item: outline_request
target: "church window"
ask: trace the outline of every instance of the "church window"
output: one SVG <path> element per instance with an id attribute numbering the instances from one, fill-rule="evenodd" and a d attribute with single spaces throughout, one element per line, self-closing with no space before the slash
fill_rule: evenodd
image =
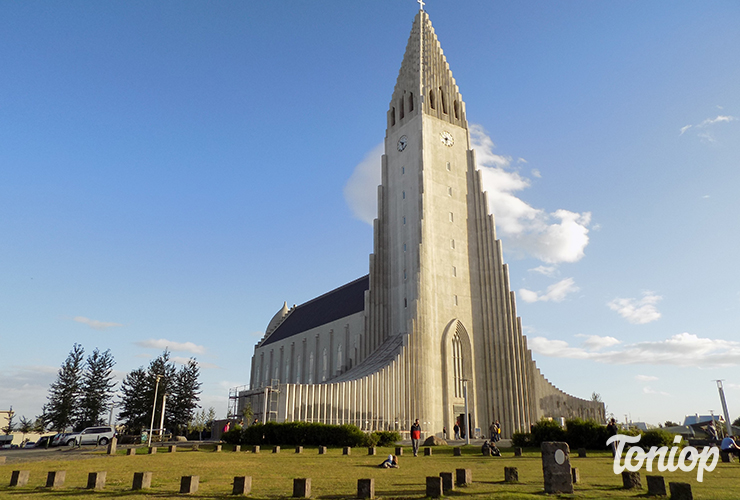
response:
<path id="1" fill-rule="evenodd" d="M 402 96 L 399 100 L 399 119 L 403 119 L 404 117 L 404 101 Z"/>
<path id="2" fill-rule="evenodd" d="M 404 199 L 406 198 L 405 193 L 405 191 L 403 191 L 402 194 L 402 198 Z"/>
<path id="3" fill-rule="evenodd" d="M 413 93 L 409 93 L 409 100 L 408 98 L 409 110 L 410 112 L 413 111 L 414 107 Z"/>
<path id="4" fill-rule="evenodd" d="M 456 267 L 454 266 L 452 266 L 452 273 L 453 277 L 456 277 L 457 275 Z"/>
<path id="5" fill-rule="evenodd" d="M 446 162 L 446 169 L 449 171 L 451 171 L 451 166 L 450 162 Z"/>
<path id="6" fill-rule="evenodd" d="M 337 350 L 337 364 L 336 369 L 337 371 L 341 371 L 343 363 L 343 348 L 341 343 L 339 343 Z"/>
<path id="7" fill-rule="evenodd" d="M 309 365 L 308 380 L 308 384 L 313 384 L 314 378 L 314 354 L 312 351 L 309 356 Z"/>
<path id="8" fill-rule="evenodd" d="M 401 171 L 402 175 L 405 174 L 405 167 L 402 166 Z"/>
<path id="9" fill-rule="evenodd" d="M 301 356 L 298 356 L 296 362 L 295 379 L 295 383 L 300 384 L 301 384 L 301 375 L 302 361 Z"/>
<path id="10" fill-rule="evenodd" d="M 452 212 L 449 213 L 449 218 L 450 222 L 454 222 L 454 216 Z"/>
<path id="11" fill-rule="evenodd" d="M 290 363 L 286 363 L 284 369 L 284 382 L 289 382 L 289 371 Z"/>
<path id="12" fill-rule="evenodd" d="M 452 187 L 448 187 L 448 195 L 451 196 L 452 196 Z"/>
<path id="13" fill-rule="evenodd" d="M 407 306 L 407 298 L 404 298 L 404 308 L 408 307 Z"/>
<path id="14" fill-rule="evenodd" d="M 454 305 L 457 306 L 458 304 L 458 296 L 456 295 L 454 295 Z"/>
<path id="15" fill-rule="evenodd" d="M 447 114 L 447 109 L 445 97 L 445 94 L 442 87 L 439 87 L 441 104 L 442 104 L 442 109 L 444 114 Z"/>
<path id="16" fill-rule="evenodd" d="M 396 122 L 396 120 L 395 115 L 396 111 L 395 107 L 392 107 L 391 112 L 391 126 L 394 126 Z"/>
<path id="17" fill-rule="evenodd" d="M 406 252 L 407 250 L 407 246 L 404 242 L 403 247 L 403 251 Z"/>
<path id="18" fill-rule="evenodd" d="M 327 353 L 326 349 L 323 349 L 322 356 L 322 381 L 326 381 L 327 377 L 328 367 L 328 360 Z"/>
<path id="19" fill-rule="evenodd" d="M 455 247 L 455 241 L 453 238 L 451 241 L 451 248 L 454 249 Z"/>
<path id="20" fill-rule="evenodd" d="M 403 277 L 403 279 L 406 280 L 407 278 L 407 272 L 404 268 Z"/>
<path id="21" fill-rule="evenodd" d="M 458 333 L 455 333 L 452 339 L 452 356 L 453 366 L 454 388 L 454 394 L 456 398 L 463 398 L 463 368 L 462 347 L 462 343 Z"/>
<path id="22" fill-rule="evenodd" d="M 457 99 L 456 101 L 455 99 L 453 103 L 453 107 L 454 115 L 455 119 L 459 119 L 459 108 Z"/>
<path id="23" fill-rule="evenodd" d="M 435 109 L 435 101 L 434 90 L 430 90 L 429 93 L 429 104 L 431 109 Z"/>
<path id="24" fill-rule="evenodd" d="M 404 215 L 403 220 L 403 225 L 407 224 L 406 223 L 406 218 Z"/>

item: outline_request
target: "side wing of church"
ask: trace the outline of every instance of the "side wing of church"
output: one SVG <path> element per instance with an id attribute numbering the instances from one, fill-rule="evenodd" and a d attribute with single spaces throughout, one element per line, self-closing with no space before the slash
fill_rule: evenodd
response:
<path id="1" fill-rule="evenodd" d="M 517 313 L 514 292 L 510 290 L 508 267 L 503 261 L 501 240 L 496 239 L 494 219 L 488 212 L 487 193 L 483 192 L 465 115 L 465 105 L 430 21 L 425 11 L 419 11 L 414 21 L 388 111 L 381 184 L 378 188 L 378 216 L 374 223 L 374 252 L 370 255 L 369 274 L 303 304 L 288 309 L 287 304 L 271 320 L 253 355 L 250 389 L 237 393 L 238 412 L 249 403 L 259 420 L 306 421 L 356 425 L 365 430 L 408 430 L 417 417 L 427 432 L 439 434 L 459 422 L 486 429 L 494 420 L 500 420 L 505 438 L 545 417 L 580 417 L 604 421 L 604 404 L 569 396 L 551 384 L 535 366 Z"/>

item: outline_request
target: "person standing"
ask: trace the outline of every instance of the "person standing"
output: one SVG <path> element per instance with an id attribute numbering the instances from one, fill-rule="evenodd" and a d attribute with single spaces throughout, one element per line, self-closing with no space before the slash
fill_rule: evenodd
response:
<path id="1" fill-rule="evenodd" d="M 411 427 L 411 439 L 412 443 L 413 455 L 416 457 L 418 454 L 419 445 L 421 436 L 421 429 L 418 418 Z"/>
<path id="2" fill-rule="evenodd" d="M 455 440 L 459 440 L 460 438 L 460 428 L 458 423 L 457 420 L 453 428 L 455 439 Z"/>
<path id="3" fill-rule="evenodd" d="M 495 436 L 494 441 L 496 442 L 500 441 L 501 437 L 501 426 L 499 420 L 496 420 L 494 426 L 495 424 Z"/>
<path id="4" fill-rule="evenodd" d="M 616 424 L 616 420 L 613 418 L 611 418 L 609 423 L 607 426 L 607 432 L 609 437 L 615 436 L 618 432 L 618 428 Z M 616 441 L 614 441 L 610 445 L 613 458 L 616 455 Z"/>
<path id="5" fill-rule="evenodd" d="M 489 433 L 491 441 L 495 441 L 496 439 L 496 429 L 495 422 L 491 422 L 490 426 L 489 427 Z"/>

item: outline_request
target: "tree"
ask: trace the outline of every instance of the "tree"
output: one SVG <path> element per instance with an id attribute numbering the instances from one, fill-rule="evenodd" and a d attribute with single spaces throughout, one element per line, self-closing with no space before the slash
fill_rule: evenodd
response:
<path id="1" fill-rule="evenodd" d="M 169 401 L 165 417 L 167 422 L 176 432 L 181 433 L 187 428 L 188 424 L 192 419 L 195 411 L 199 406 L 198 404 L 201 384 L 199 381 L 199 368 L 195 358 L 190 358 L 186 364 L 178 371 L 171 388 L 171 398 Z"/>
<path id="2" fill-rule="evenodd" d="M 16 425 L 13 421 L 15 413 L 13 411 L 11 406 L 9 413 L 8 414 L 8 418 L 6 426 L 1 429 L 2 431 L 5 435 L 9 435 L 16 429 Z"/>
<path id="3" fill-rule="evenodd" d="M 164 394 L 171 394 L 176 374 L 175 366 L 170 360 L 170 353 L 166 349 L 161 355 L 151 361 L 147 369 L 141 367 L 129 373 L 124 380 L 121 388 L 122 392 L 121 411 L 119 415 L 130 433 L 139 433 L 144 429 L 148 429 L 152 420 L 152 410 L 154 402 L 155 389 L 157 393 L 156 410 L 154 414 L 154 425 L 158 428 L 162 404 L 162 398 Z M 160 380 L 157 389 L 157 379 L 158 375 Z"/>
<path id="4" fill-rule="evenodd" d="M 740 427 L 740 417 L 738 417 L 732 422 L 732 426 L 739 427 Z"/>
<path id="5" fill-rule="evenodd" d="M 242 414 L 244 421 L 246 425 L 250 425 L 254 416 L 254 412 L 252 408 L 251 403 L 247 403 L 245 407 L 242 410 Z"/>
<path id="6" fill-rule="evenodd" d="M 36 433 L 43 434 L 46 430 L 46 425 L 42 416 L 37 416 L 34 421 L 32 429 L 32 431 Z"/>
<path id="7" fill-rule="evenodd" d="M 88 356 L 82 379 L 82 395 L 79 410 L 80 419 L 78 426 L 82 428 L 101 425 L 110 406 L 113 395 L 113 388 L 116 384 L 113 380 L 112 369 L 115 363 L 109 349 L 101 353 L 96 347 L 91 356 Z"/>
<path id="8" fill-rule="evenodd" d="M 28 419 L 25 416 L 21 416 L 19 420 L 18 431 L 22 433 L 22 437 L 25 442 L 25 435 L 32 432 L 34 423 L 32 420 Z"/>
<path id="9" fill-rule="evenodd" d="M 43 408 L 43 418 L 51 428 L 60 432 L 73 425 L 79 420 L 79 400 L 81 395 L 82 383 L 83 360 L 84 350 L 82 346 L 75 343 L 67 358 L 58 372 L 57 380 L 52 383 L 47 397 L 48 401 Z"/>

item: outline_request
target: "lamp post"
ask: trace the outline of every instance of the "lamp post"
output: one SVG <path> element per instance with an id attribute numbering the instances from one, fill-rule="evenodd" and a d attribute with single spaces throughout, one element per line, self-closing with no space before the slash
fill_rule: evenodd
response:
<path id="1" fill-rule="evenodd" d="M 153 426 L 155 414 L 157 394 L 158 392 L 158 386 L 162 375 L 157 375 L 155 389 L 152 414 L 149 433 L 148 438 L 148 446 L 151 446 L 152 438 Z"/>
<path id="2" fill-rule="evenodd" d="M 463 390 L 465 413 L 464 417 L 465 419 L 464 426 L 465 424 L 465 444 L 468 445 L 470 444 L 470 422 L 468 406 L 467 385 L 468 379 L 463 379 Z"/>
<path id="3" fill-rule="evenodd" d="M 164 428 L 163 426 L 165 413 L 166 401 L 168 394 L 164 393 L 166 394 L 163 394 L 162 405 L 160 421 L 159 427 L 160 437 L 160 441 L 163 441 L 163 434 Z"/>
<path id="4" fill-rule="evenodd" d="M 729 413 L 727 407 L 724 393 L 723 388 L 722 380 L 716 380 L 725 419 L 725 423 L 727 431 L 727 435 L 731 437 L 733 434 Z"/>

